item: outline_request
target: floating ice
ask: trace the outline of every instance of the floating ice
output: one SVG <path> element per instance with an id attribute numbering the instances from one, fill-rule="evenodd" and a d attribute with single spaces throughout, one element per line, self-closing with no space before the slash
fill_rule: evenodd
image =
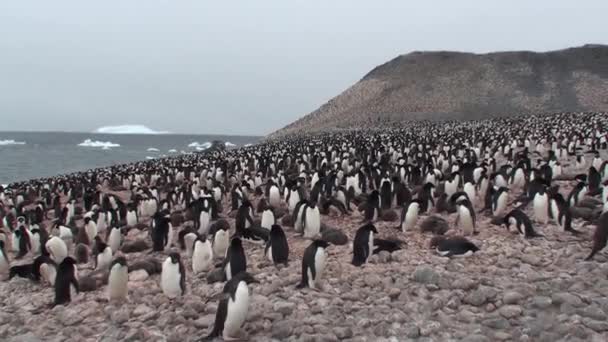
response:
<path id="1" fill-rule="evenodd" d="M 168 153 L 177 153 L 177 150 L 175 149 L 172 149 L 168 150 Z"/>
<path id="2" fill-rule="evenodd" d="M 86 139 L 86 140 L 79 144 L 78 145 L 78 146 L 85 147 L 100 147 L 104 149 L 108 149 L 112 147 L 120 147 L 120 144 L 114 143 L 107 141 L 108 142 L 98 141 L 94 141 L 91 139 Z"/>
<path id="3" fill-rule="evenodd" d="M 245 147 L 249 147 L 253 145 L 250 143 L 248 143 L 243 146 Z"/>
<path id="4" fill-rule="evenodd" d="M 236 145 L 230 142 L 225 142 L 225 146 L 228 147 L 235 147 Z"/>
<path id="5" fill-rule="evenodd" d="M 189 144 L 188 147 L 197 149 L 198 150 L 204 150 L 209 148 L 213 145 L 212 144 L 211 142 L 205 142 L 201 144 L 202 143 L 197 142 L 193 142 Z"/>
<path id="6" fill-rule="evenodd" d="M 107 134 L 165 134 L 170 133 L 165 131 L 155 131 L 143 125 L 122 125 L 118 126 L 106 126 L 96 129 L 94 133 Z"/>
<path id="7" fill-rule="evenodd" d="M 156 157 L 149 156 L 144 157 L 148 160 L 156 159 L 154 158 Z"/>
<path id="8" fill-rule="evenodd" d="M 146 150 L 149 152 L 159 152 L 160 150 L 156 148 L 151 147 Z"/>
<path id="9" fill-rule="evenodd" d="M 23 145 L 27 144 L 25 142 L 17 141 L 10 139 L 8 140 L 0 140 L 0 146 L 13 145 Z"/>

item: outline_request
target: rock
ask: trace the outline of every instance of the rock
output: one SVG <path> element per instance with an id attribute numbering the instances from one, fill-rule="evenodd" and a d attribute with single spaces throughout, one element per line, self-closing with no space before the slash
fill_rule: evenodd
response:
<path id="1" fill-rule="evenodd" d="M 404 327 L 405 336 L 408 338 L 413 339 L 417 339 L 421 334 L 420 328 L 417 325 L 413 324 L 409 324 Z"/>
<path id="2" fill-rule="evenodd" d="M 528 264 L 535 266 L 539 266 L 541 263 L 541 258 L 535 255 L 531 254 L 523 254 L 520 258 L 521 261 Z"/>
<path id="3" fill-rule="evenodd" d="M 387 263 L 391 261 L 391 254 L 387 251 L 380 251 L 378 254 L 378 262 L 381 263 Z"/>
<path id="4" fill-rule="evenodd" d="M 487 319 L 482 321 L 482 324 L 490 328 L 495 329 L 506 329 L 510 327 L 510 324 L 508 320 L 502 317 L 496 317 L 498 318 L 493 318 Z"/>
<path id="5" fill-rule="evenodd" d="M 599 321 L 591 319 L 586 318 L 582 320 L 583 325 L 599 333 L 603 332 L 608 331 L 608 322 L 603 321 Z"/>
<path id="6" fill-rule="evenodd" d="M 274 323 L 273 322 L 271 330 L 272 336 L 272 337 L 281 340 L 287 339 L 292 333 L 294 324 L 294 322 L 290 321 L 279 321 Z"/>
<path id="7" fill-rule="evenodd" d="M 432 321 L 428 321 L 423 324 L 420 328 L 420 335 L 425 336 L 429 336 L 435 333 L 440 330 L 441 324 L 438 322 Z"/>
<path id="8" fill-rule="evenodd" d="M 328 227 L 324 227 L 326 228 L 321 232 L 321 238 L 326 241 L 334 245 L 346 245 L 348 242 L 348 237 L 341 231 L 335 228 Z"/>
<path id="9" fill-rule="evenodd" d="M 126 306 L 116 311 L 114 311 L 111 315 L 111 321 L 116 324 L 121 324 L 127 322 L 129 319 L 129 312 Z"/>
<path id="10" fill-rule="evenodd" d="M 385 209 L 387 210 L 383 210 L 381 214 L 381 220 L 385 222 L 394 222 L 398 220 L 399 220 L 399 216 L 395 210 L 389 209 Z"/>
<path id="11" fill-rule="evenodd" d="M 364 277 L 364 281 L 367 287 L 376 288 L 380 283 L 381 285 L 382 279 L 377 274 L 371 273 L 369 274 L 368 274 Z"/>
<path id="12" fill-rule="evenodd" d="M 30 332 L 29 332 L 19 336 L 16 336 L 10 339 L 9 342 L 41 342 L 42 340 Z"/>
<path id="13" fill-rule="evenodd" d="M 531 299 L 531 303 L 532 307 L 539 309 L 545 309 L 551 306 L 552 302 L 552 299 L 548 297 L 542 296 L 536 296 Z"/>
<path id="14" fill-rule="evenodd" d="M 491 290 L 485 287 L 481 288 L 479 288 L 471 292 L 464 297 L 463 302 L 474 306 L 481 306 L 487 302 L 488 300 L 492 295 Z"/>
<path id="15" fill-rule="evenodd" d="M 65 326 L 70 326 L 75 325 L 83 321 L 85 319 L 76 310 L 70 307 L 66 307 L 64 310 L 59 313 L 58 318 L 61 323 Z"/>
<path id="16" fill-rule="evenodd" d="M 139 304 L 133 311 L 133 316 L 141 316 L 149 313 L 153 311 L 153 309 L 143 304 Z"/>
<path id="17" fill-rule="evenodd" d="M 401 293 L 401 289 L 397 288 L 391 288 L 388 294 L 390 299 L 391 298 L 393 300 L 397 299 L 400 295 Z"/>
<path id="18" fill-rule="evenodd" d="M 512 339 L 512 338 L 511 334 L 504 332 L 499 331 L 495 333 L 494 334 L 494 338 L 495 338 L 500 341 L 506 341 Z"/>
<path id="19" fill-rule="evenodd" d="M 225 276 L 224 270 L 221 268 L 219 268 L 209 272 L 206 278 L 207 282 L 211 284 L 212 283 L 222 282 L 224 280 Z"/>
<path id="20" fill-rule="evenodd" d="M 129 273 L 129 281 L 134 282 L 138 282 L 145 281 L 147 278 L 148 280 L 149 275 L 145 270 L 141 269 L 140 270 L 136 270 Z"/>
<path id="21" fill-rule="evenodd" d="M 348 339 L 352 337 L 353 336 L 353 332 L 351 328 L 349 327 L 336 327 L 332 330 L 338 339 Z"/>
<path id="22" fill-rule="evenodd" d="M 456 278 L 451 284 L 451 288 L 454 289 L 469 290 L 474 288 L 478 286 L 478 282 L 468 278 Z"/>
<path id="23" fill-rule="evenodd" d="M 434 284 L 436 285 L 439 281 L 439 274 L 429 267 L 424 266 L 420 266 L 415 269 L 413 276 L 413 281 L 420 283 L 427 284 Z"/>
<path id="24" fill-rule="evenodd" d="M 506 304 L 518 304 L 524 297 L 520 292 L 512 291 L 508 291 L 504 293 L 503 298 L 503 302 Z"/>
<path id="25" fill-rule="evenodd" d="M 137 240 L 133 242 L 125 242 L 122 246 L 120 250 L 124 253 L 126 254 L 131 253 L 135 253 L 144 251 L 149 248 L 150 248 L 148 244 L 145 240 Z"/>
<path id="26" fill-rule="evenodd" d="M 577 313 L 581 316 L 601 321 L 605 321 L 607 319 L 607 315 L 597 306 L 593 304 L 583 309 L 578 310 Z"/>
<path id="27" fill-rule="evenodd" d="M 209 314 L 204 316 L 203 316 L 193 322 L 194 326 L 199 329 L 205 329 L 211 327 L 213 324 L 215 319 L 215 315 L 213 314 Z"/>
<path id="28" fill-rule="evenodd" d="M 560 293 L 556 293 L 552 294 L 551 299 L 553 303 L 553 304 L 557 305 L 566 304 L 570 305 L 574 307 L 579 307 L 584 305 L 581 299 L 578 297 L 572 294 L 565 292 L 558 292 Z"/>
<path id="29" fill-rule="evenodd" d="M 441 217 L 436 215 L 432 215 L 427 218 L 420 223 L 420 228 L 422 233 L 431 233 L 435 235 L 442 235 L 446 233 L 449 229 L 449 225 L 447 221 Z"/>
<path id="30" fill-rule="evenodd" d="M 293 227 L 294 225 L 293 215 L 285 215 L 281 218 L 281 222 L 282 226 L 287 227 Z"/>
<path id="31" fill-rule="evenodd" d="M 296 306 L 296 304 L 292 302 L 278 302 L 274 304 L 273 308 L 274 312 L 278 312 L 285 316 L 291 315 Z"/>
<path id="32" fill-rule="evenodd" d="M 517 305 L 504 305 L 506 306 L 502 306 L 499 310 L 499 313 L 504 317 L 508 319 L 514 318 L 519 316 L 522 315 L 523 311 L 521 307 Z"/>

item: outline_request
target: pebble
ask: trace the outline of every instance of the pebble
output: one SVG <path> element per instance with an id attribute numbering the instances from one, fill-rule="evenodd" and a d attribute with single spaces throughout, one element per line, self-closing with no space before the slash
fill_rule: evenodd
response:
<path id="1" fill-rule="evenodd" d="M 413 280 L 416 282 L 426 284 L 437 284 L 439 281 L 439 274 L 432 269 L 432 268 L 424 266 L 420 267 L 417 267 L 414 272 L 413 276 Z"/>

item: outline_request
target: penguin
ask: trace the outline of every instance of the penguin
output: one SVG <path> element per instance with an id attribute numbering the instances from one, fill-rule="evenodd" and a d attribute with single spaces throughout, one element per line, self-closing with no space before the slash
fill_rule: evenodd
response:
<path id="1" fill-rule="evenodd" d="M 203 206 L 201 211 L 200 212 L 199 217 L 199 221 L 198 234 L 201 235 L 205 235 L 209 233 L 209 230 L 211 222 L 211 218 L 210 207 L 208 206 Z M 207 202 L 209 201 L 205 200 L 203 201 Z"/>
<path id="2" fill-rule="evenodd" d="M 372 222 L 377 220 L 380 215 L 380 195 L 377 190 L 373 190 L 368 197 L 367 201 L 365 205 L 364 218 L 366 221 L 370 221 Z"/>
<path id="3" fill-rule="evenodd" d="M 588 192 L 588 188 L 586 183 L 583 181 L 581 181 L 577 183 L 577 184 L 572 190 L 568 197 L 568 201 L 571 207 L 572 206 L 576 206 L 586 196 Z"/>
<path id="4" fill-rule="evenodd" d="M 45 229 L 42 229 L 38 227 L 34 227 L 30 232 L 30 237 L 31 251 L 34 255 L 38 255 L 42 253 L 42 248 L 48 239 L 48 234 Z"/>
<path id="5" fill-rule="evenodd" d="M 390 208 L 392 204 L 392 184 L 389 178 L 383 178 L 381 182 L 380 191 L 380 199 L 381 209 L 390 209 Z"/>
<path id="6" fill-rule="evenodd" d="M 402 232 L 411 231 L 416 225 L 419 216 L 420 208 L 420 200 L 412 200 L 410 203 L 403 207 L 401 215 L 401 222 L 400 227 Z"/>
<path id="7" fill-rule="evenodd" d="M 89 250 L 88 246 L 82 243 L 78 243 L 80 244 L 77 244 L 74 250 L 74 257 L 78 265 L 79 264 L 84 264 L 88 263 L 89 255 Z"/>
<path id="8" fill-rule="evenodd" d="M 192 258 L 192 269 L 194 274 L 210 270 L 213 264 L 213 251 L 211 243 L 205 236 L 199 236 L 194 243 Z"/>
<path id="9" fill-rule="evenodd" d="M 169 218 L 168 216 L 161 212 L 156 212 L 153 217 L 151 231 L 151 235 L 153 243 L 153 251 L 162 251 L 170 247 L 170 230 L 171 230 Z"/>
<path id="10" fill-rule="evenodd" d="M 325 269 L 327 256 L 326 250 L 329 245 L 329 243 L 323 240 L 315 240 L 305 249 L 302 261 L 302 277 L 301 281 L 297 286 L 297 288 L 301 288 L 308 287 L 315 290 L 319 285 L 320 280 L 322 277 Z"/>
<path id="11" fill-rule="evenodd" d="M 314 203 L 307 204 L 303 211 L 302 220 L 303 234 L 304 238 L 308 238 L 312 239 L 319 235 L 321 226 L 320 218 L 320 214 L 318 206 Z"/>
<path id="12" fill-rule="evenodd" d="M 214 225 L 216 227 L 214 232 L 212 232 L 213 236 L 213 253 L 214 257 L 225 257 L 228 248 L 230 244 L 230 236 L 229 227 L 225 225 L 220 225 L 219 222 Z"/>
<path id="13" fill-rule="evenodd" d="M 358 229 L 355 235 L 353 242 L 353 253 L 352 264 L 355 266 L 360 266 L 366 263 L 371 255 L 372 255 L 374 243 L 374 234 L 378 234 L 378 232 L 374 225 L 369 223 Z"/>
<path id="14" fill-rule="evenodd" d="M 605 248 L 607 244 L 608 238 L 608 212 L 603 212 L 600 216 L 596 224 L 596 228 L 593 237 L 593 244 L 591 253 L 585 258 L 585 262 L 591 260 L 595 254 Z"/>
<path id="15" fill-rule="evenodd" d="M 127 212 L 126 217 L 126 224 L 128 227 L 132 227 L 137 225 L 138 223 L 138 218 L 136 205 L 132 203 L 129 203 Z"/>
<path id="16" fill-rule="evenodd" d="M 56 236 L 52 237 L 46 242 L 45 247 L 49 254 L 51 259 L 58 265 L 68 256 L 68 249 L 66 243 L 60 238 Z"/>
<path id="17" fill-rule="evenodd" d="M 5 247 L 4 241 L 0 241 L 0 275 L 7 274 L 8 274 L 10 266 L 10 261 L 5 251 L 4 245 Z"/>
<path id="18" fill-rule="evenodd" d="M 473 243 L 464 237 L 456 236 L 451 237 L 441 236 L 434 236 L 431 240 L 430 244 L 430 248 L 434 248 L 439 255 L 447 257 L 456 256 L 461 256 L 466 257 L 472 255 L 480 249 Z"/>
<path id="19" fill-rule="evenodd" d="M 109 232 L 109 234 L 107 238 L 107 242 L 111 249 L 114 253 L 118 252 L 122 243 L 122 238 L 123 240 L 121 229 L 117 227 L 113 227 Z"/>
<path id="20" fill-rule="evenodd" d="M 532 222 L 528 216 L 524 212 L 519 209 L 514 209 L 505 216 L 503 220 L 503 223 L 506 227 L 508 231 L 513 232 L 520 234 L 523 238 L 531 238 L 540 237 L 544 236 L 535 231 L 532 225 Z"/>
<path id="21" fill-rule="evenodd" d="M 179 254 L 175 252 L 171 252 L 162 265 L 160 286 L 164 294 L 171 299 L 179 297 L 185 294 L 186 290 L 186 285 L 185 281 L 186 273 Z"/>
<path id="22" fill-rule="evenodd" d="M 243 248 L 241 238 L 236 237 L 231 240 L 230 245 L 226 253 L 226 257 L 224 261 L 224 273 L 227 281 L 229 280 L 237 274 L 246 270 L 247 267 L 246 256 Z"/>
<path id="23" fill-rule="evenodd" d="M 72 291 L 79 292 L 79 286 L 76 262 L 73 258 L 68 256 L 63 259 L 58 265 L 54 288 L 55 290 L 55 297 L 53 305 L 64 305 L 72 301 Z"/>
<path id="24" fill-rule="evenodd" d="M 563 231 L 568 232 L 574 235 L 576 235 L 580 232 L 572 228 L 572 215 L 569 209 L 568 204 L 561 194 L 557 193 L 552 194 L 550 202 L 550 213 L 555 222 Z"/>
<path id="25" fill-rule="evenodd" d="M 57 268 L 56 263 L 52 261 L 48 255 L 43 254 L 34 259 L 32 268 L 32 272 L 33 280 L 39 282 L 43 282 L 50 285 L 50 286 L 54 286 L 57 272 Z"/>
<path id="26" fill-rule="evenodd" d="M 275 224 L 271 227 L 269 239 L 266 244 L 265 249 L 265 254 L 270 262 L 271 262 L 275 265 L 281 264 L 288 265 L 289 249 L 288 242 L 285 233 L 280 225 Z"/>
<path id="27" fill-rule="evenodd" d="M 89 243 L 89 244 L 93 242 L 98 232 L 96 223 L 90 218 L 92 217 L 85 217 L 84 220 L 84 230 L 87 236 Z"/>
<path id="28" fill-rule="evenodd" d="M 268 197 L 269 203 L 272 207 L 276 208 L 279 208 L 281 204 L 280 191 L 278 187 L 273 183 L 270 187 L 268 193 Z"/>
<path id="29" fill-rule="evenodd" d="M 110 270 L 108 278 L 108 299 L 111 301 L 124 301 L 127 299 L 128 291 L 128 269 L 126 257 L 120 256 L 113 260 L 110 266 Z"/>
<path id="30" fill-rule="evenodd" d="M 477 235 L 478 233 L 476 230 L 476 218 L 472 203 L 467 199 L 459 199 L 456 203 L 457 210 L 457 214 L 456 225 L 462 230 L 465 235 Z"/>
<path id="31" fill-rule="evenodd" d="M 210 341 L 217 337 L 222 337 L 224 341 L 236 340 L 238 332 L 241 328 L 246 319 L 249 307 L 250 297 L 248 284 L 259 282 L 247 272 L 240 272 L 227 282 L 223 290 L 223 296 L 220 300 L 216 314 L 214 326 L 210 334 L 201 341 Z"/>
<path id="32" fill-rule="evenodd" d="M 267 206 L 262 213 L 261 226 L 263 228 L 270 230 L 271 228 L 275 223 L 275 216 L 272 207 Z"/>
<path id="33" fill-rule="evenodd" d="M 474 206 L 476 202 L 476 192 L 475 185 L 471 182 L 466 182 L 464 185 L 463 191 L 467 194 L 468 197 L 472 207 L 474 207 Z"/>
<path id="34" fill-rule="evenodd" d="M 549 216 L 549 197 L 545 187 L 539 187 L 538 191 L 534 194 L 533 200 L 534 220 L 545 225 L 548 223 L 549 219 L 548 214 Z"/>
<path id="35" fill-rule="evenodd" d="M 100 270 L 107 270 L 110 265 L 112 261 L 112 255 L 113 253 L 111 247 L 101 240 L 100 236 L 96 236 L 94 242 L 95 240 L 95 245 L 93 250 L 93 254 L 95 262 L 95 269 Z"/>
<path id="36" fill-rule="evenodd" d="M 508 196 L 508 188 L 502 187 L 492 193 L 492 217 L 501 217 L 505 212 L 507 208 Z"/>
<path id="37" fill-rule="evenodd" d="M 302 233 L 303 229 L 303 222 L 302 218 L 305 210 L 308 204 L 307 200 L 304 199 L 299 202 L 296 205 L 293 211 L 293 215 L 294 229 L 297 233 Z"/>
<path id="38" fill-rule="evenodd" d="M 28 230 L 24 225 L 20 225 L 13 233 L 13 250 L 17 251 L 16 259 L 19 259 L 27 255 L 31 248 L 30 236 L 30 232 Z"/>
<path id="39" fill-rule="evenodd" d="M 185 250 L 188 257 L 192 257 L 194 250 L 194 246 L 195 242 L 199 236 L 199 235 L 189 228 L 181 230 L 178 235 L 178 239 L 179 245 L 181 250 Z"/>

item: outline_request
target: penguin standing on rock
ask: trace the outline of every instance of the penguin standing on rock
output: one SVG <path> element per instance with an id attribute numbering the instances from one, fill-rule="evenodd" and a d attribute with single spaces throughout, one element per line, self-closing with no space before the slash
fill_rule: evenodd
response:
<path id="1" fill-rule="evenodd" d="M 272 225 L 270 232 L 270 236 L 265 248 L 265 253 L 269 261 L 276 265 L 281 264 L 288 265 L 289 248 L 287 239 L 285 234 L 283 230 L 280 225 Z"/>
<path id="2" fill-rule="evenodd" d="M 99 236 L 95 236 L 95 244 L 93 254 L 95 258 L 95 268 L 98 270 L 107 270 L 110 265 L 112 261 L 112 249 L 107 244 L 103 242 Z"/>
<path id="3" fill-rule="evenodd" d="M 0 275 L 7 274 L 9 270 L 10 266 L 10 262 L 4 248 L 4 241 L 0 241 Z"/>
<path id="4" fill-rule="evenodd" d="M 162 251 L 170 245 L 170 232 L 171 228 L 170 225 L 169 218 L 162 213 L 158 211 L 154 216 L 151 225 L 151 235 L 153 242 L 153 251 Z"/>
<path id="5" fill-rule="evenodd" d="M 259 282 L 246 272 L 240 272 L 227 282 L 223 291 L 223 298 L 220 300 L 213 329 L 209 335 L 198 341 L 210 341 L 217 337 L 221 336 L 225 341 L 238 340 L 237 335 L 246 319 L 249 307 L 250 296 L 248 284 Z"/>
<path id="6" fill-rule="evenodd" d="M 471 203 L 468 199 L 459 199 L 456 203 L 457 210 L 457 214 L 456 225 L 462 229 L 464 235 L 475 235 L 479 233 L 476 230 L 476 221 L 475 212 Z"/>
<path id="7" fill-rule="evenodd" d="M 192 258 L 192 268 L 194 275 L 204 271 L 208 271 L 212 267 L 213 263 L 213 251 L 211 243 L 205 236 L 199 236 L 194 243 Z"/>
<path id="8" fill-rule="evenodd" d="M 113 260 L 110 267 L 110 271 L 108 279 L 108 299 L 111 301 L 123 301 L 127 299 L 128 291 L 128 268 L 126 258 L 122 256 L 120 256 Z"/>
<path id="9" fill-rule="evenodd" d="M 76 262 L 72 257 L 65 257 L 58 267 L 55 283 L 55 294 L 54 305 L 63 305 L 69 303 L 72 298 L 72 291 L 79 292 L 79 287 Z"/>
<path id="10" fill-rule="evenodd" d="M 607 244 L 608 238 L 608 212 L 601 213 L 601 215 L 596 225 L 596 228 L 593 237 L 593 243 L 592 250 L 588 257 L 584 261 L 588 261 L 592 259 L 595 254 L 605 248 Z"/>
<path id="11" fill-rule="evenodd" d="M 420 210 L 420 201 L 414 200 L 409 203 L 402 209 L 401 218 L 401 222 L 400 227 L 402 232 L 411 231 L 416 225 L 418 218 Z"/>
<path id="12" fill-rule="evenodd" d="M 121 229 L 117 227 L 112 227 L 114 228 L 110 229 L 109 234 L 107 238 L 107 242 L 110 247 L 114 253 L 119 251 L 117 250 L 119 250 L 122 243 L 122 234 Z"/>
<path id="13" fill-rule="evenodd" d="M 507 207 L 508 197 L 508 188 L 502 187 L 495 191 L 492 195 L 492 217 L 501 217 L 505 212 Z"/>
<path id="14" fill-rule="evenodd" d="M 536 221 L 545 225 L 548 223 L 549 219 L 548 214 L 549 216 L 549 197 L 545 187 L 544 186 L 539 188 L 537 192 L 534 194 L 533 201 L 534 218 Z"/>
<path id="15" fill-rule="evenodd" d="M 186 276 L 184 267 L 182 263 L 180 255 L 175 252 L 171 252 L 162 265 L 161 278 L 161 288 L 164 294 L 171 299 L 179 297 L 185 294 L 186 290 L 185 278 Z"/>
<path id="16" fill-rule="evenodd" d="M 519 209 L 514 209 L 504 217 L 503 221 L 508 231 L 520 234 L 523 238 L 529 238 L 542 237 L 543 235 L 537 233 L 532 226 L 532 222 L 528 216 L 524 212 Z"/>
<path id="17" fill-rule="evenodd" d="M 305 238 L 315 238 L 320 232 L 321 225 L 320 218 L 320 214 L 318 206 L 314 203 L 309 203 L 304 209 L 302 217 L 303 234 Z"/>
<path id="18" fill-rule="evenodd" d="M 213 226 L 215 227 L 211 232 L 213 235 L 213 253 L 214 257 L 225 257 L 228 248 L 230 243 L 230 239 L 229 226 L 222 224 L 218 222 Z"/>
<path id="19" fill-rule="evenodd" d="M 66 243 L 60 238 L 56 236 L 52 237 L 46 242 L 45 247 L 49 254 L 51 259 L 58 265 L 68 256 L 68 249 Z"/>
<path id="20" fill-rule="evenodd" d="M 378 232 L 374 225 L 369 223 L 357 229 L 353 243 L 353 255 L 352 264 L 355 266 L 360 266 L 366 263 L 371 255 L 372 255 L 374 243 L 374 234 L 377 234 Z"/>
<path id="21" fill-rule="evenodd" d="M 245 253 L 243 248 L 241 238 L 236 237 L 231 240 L 230 246 L 227 251 L 225 260 L 224 261 L 224 271 L 226 279 L 229 280 L 233 278 L 238 273 L 246 271 L 247 266 L 246 257 Z"/>
<path id="22" fill-rule="evenodd" d="M 301 288 L 308 287 L 315 290 L 319 285 L 320 280 L 322 277 L 325 269 L 327 256 L 326 248 L 329 246 L 329 243 L 323 240 L 314 240 L 305 250 L 302 261 L 302 278 L 300 283 L 296 288 Z"/>

